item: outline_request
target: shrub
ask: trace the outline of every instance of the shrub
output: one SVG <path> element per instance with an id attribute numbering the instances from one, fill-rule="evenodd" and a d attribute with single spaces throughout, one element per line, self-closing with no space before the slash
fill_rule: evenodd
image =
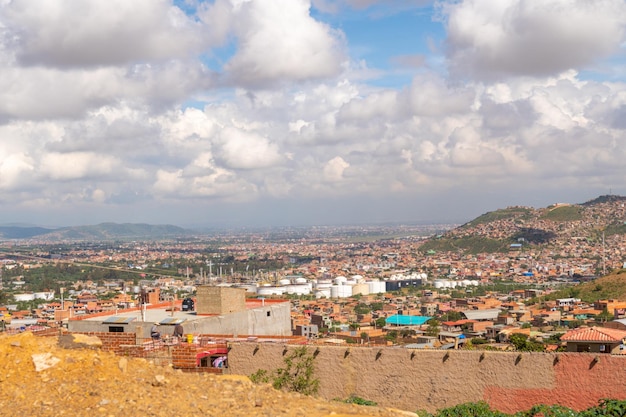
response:
<path id="1" fill-rule="evenodd" d="M 296 392 L 307 395 L 316 395 L 319 389 L 319 379 L 314 378 L 314 356 L 309 353 L 306 346 L 301 346 L 291 351 L 284 359 L 284 367 L 277 369 L 271 374 L 264 370 L 258 370 L 250 376 L 251 381 L 255 383 L 271 383 L 274 388 L 283 390 Z"/>

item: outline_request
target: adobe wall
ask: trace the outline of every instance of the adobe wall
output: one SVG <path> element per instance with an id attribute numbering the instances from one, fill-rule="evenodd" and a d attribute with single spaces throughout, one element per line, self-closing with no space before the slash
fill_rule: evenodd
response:
<path id="1" fill-rule="evenodd" d="M 433 412 L 439 409 L 467 402 L 486 401 L 495 409 L 510 413 L 528 409 L 536 404 L 558 404 L 579 410 L 595 405 L 603 398 L 626 399 L 626 357 L 580 353 L 560 353 L 556 354 L 465 351 L 414 351 L 401 348 L 355 347 L 309 346 L 311 353 L 315 352 L 316 375 L 321 381 L 320 396 L 327 399 L 344 398 L 354 395 L 376 402 L 380 405 L 415 411 L 421 409 Z M 285 348 L 282 344 L 231 343 L 228 373 L 248 375 L 260 369 L 270 370 L 282 367 Z"/>

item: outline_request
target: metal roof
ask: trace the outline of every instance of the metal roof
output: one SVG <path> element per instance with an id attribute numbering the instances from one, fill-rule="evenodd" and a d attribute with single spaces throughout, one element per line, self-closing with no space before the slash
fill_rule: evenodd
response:
<path id="1" fill-rule="evenodd" d="M 461 312 L 467 319 L 472 320 L 495 320 L 498 316 L 502 309 L 494 308 L 495 309 L 471 310 L 465 310 Z"/>
<path id="2" fill-rule="evenodd" d="M 120 316 L 113 316 L 106 318 L 103 322 L 103 324 L 128 324 L 130 323 L 136 319 L 136 317 Z"/>
<path id="3" fill-rule="evenodd" d="M 169 317 L 164 319 L 163 319 L 160 321 L 159 322 L 160 325 L 172 325 L 181 324 L 185 322 L 187 320 L 183 318 Z"/>
<path id="4" fill-rule="evenodd" d="M 433 317 L 423 316 L 399 315 L 394 315 L 387 318 L 386 317 L 385 324 L 406 325 L 404 326 L 411 325 L 421 325 L 425 323 Z"/>

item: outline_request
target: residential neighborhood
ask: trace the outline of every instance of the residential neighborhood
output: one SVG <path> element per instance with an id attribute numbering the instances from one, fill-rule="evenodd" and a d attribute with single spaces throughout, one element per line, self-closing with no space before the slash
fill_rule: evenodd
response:
<path id="1" fill-rule="evenodd" d="M 143 305 L 194 299 L 199 286 L 240 287 L 249 299 L 290 301 L 292 335 L 305 337 L 311 343 L 402 346 L 415 349 L 518 349 L 559 350 L 584 349 L 569 335 L 572 329 L 591 327 L 615 328 L 614 338 L 598 352 L 622 353 L 624 345 L 618 342 L 619 320 L 626 318 L 626 299 L 612 299 L 599 282 L 602 272 L 621 271 L 626 242 L 621 234 L 612 234 L 599 241 L 579 235 L 589 225 L 585 218 L 625 218 L 622 200 L 608 200 L 594 205 L 575 221 L 528 220 L 527 208 L 510 208 L 512 214 L 524 213 L 525 220 L 496 220 L 485 223 L 387 229 L 383 227 L 359 228 L 343 227 L 267 233 L 239 232 L 212 238 L 185 240 L 98 242 L 41 242 L 34 240 L 5 240 L 0 246 L 3 327 L 7 332 L 40 327 L 64 327 L 71 318 L 121 311 Z M 552 233 L 545 244 L 529 244 L 522 238 L 502 252 L 451 251 L 423 249 L 437 240 L 468 235 L 496 237 L 513 234 L 508 228 L 519 228 L 522 221 L 524 228 Z M 595 285 L 592 296 L 579 297 L 578 285 Z M 601 342 L 606 335 L 590 331 L 581 335 Z M 590 350 L 596 349 L 594 340 L 585 340 Z M 537 345 L 520 345 L 519 340 L 534 341 Z"/>

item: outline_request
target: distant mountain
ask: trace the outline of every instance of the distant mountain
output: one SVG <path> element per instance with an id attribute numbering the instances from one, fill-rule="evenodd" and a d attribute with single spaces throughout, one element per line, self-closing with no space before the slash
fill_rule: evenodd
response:
<path id="1" fill-rule="evenodd" d="M 45 234 L 52 232 L 55 229 L 49 229 L 40 227 L 20 226 L 0 226 L 0 238 L 11 239 L 26 239 Z"/>
<path id="2" fill-rule="evenodd" d="M 96 225 L 66 227 L 55 229 L 49 229 L 37 227 L 0 227 L 0 238 L 9 239 L 30 239 L 34 238 L 44 241 L 75 240 L 87 240 L 91 241 L 106 240 L 149 239 L 157 239 L 181 237 L 187 237 L 195 233 L 192 231 L 171 225 L 158 225 L 126 223 L 122 224 L 114 223 L 103 223 Z"/>
<path id="3" fill-rule="evenodd" d="M 512 244 L 522 244 L 526 246 L 536 246 L 561 243 L 575 239 L 583 239 L 587 241 L 598 241 L 603 236 L 626 235 L 626 196 L 605 195 L 581 204 L 557 204 L 544 208 L 536 209 L 531 207 L 515 206 L 486 213 L 461 226 L 429 240 L 420 247 L 420 251 L 452 251 L 470 253 L 496 253 L 510 250 Z"/>

